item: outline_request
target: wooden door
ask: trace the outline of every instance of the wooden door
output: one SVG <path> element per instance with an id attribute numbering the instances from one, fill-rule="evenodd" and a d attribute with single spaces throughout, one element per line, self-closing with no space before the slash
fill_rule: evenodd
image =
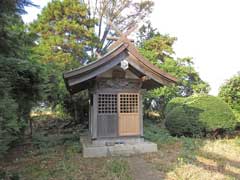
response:
<path id="1" fill-rule="evenodd" d="M 97 136 L 100 137 L 117 137 L 118 133 L 118 122 L 117 103 L 117 93 L 100 93 L 102 94 L 98 94 L 98 106 L 97 125 Z"/>
<path id="2" fill-rule="evenodd" d="M 139 94 L 137 93 L 119 93 L 118 96 L 118 122 L 119 136 L 130 136 L 139 135 L 140 133 L 140 123 L 139 118 L 140 120 L 139 113 Z"/>

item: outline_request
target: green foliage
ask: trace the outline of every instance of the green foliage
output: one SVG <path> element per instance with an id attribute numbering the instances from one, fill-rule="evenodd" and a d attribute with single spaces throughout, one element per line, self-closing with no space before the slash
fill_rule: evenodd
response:
<path id="1" fill-rule="evenodd" d="M 20 175 L 16 172 L 11 173 L 7 172 L 4 171 L 0 169 L 0 180 L 9 180 L 7 179 L 12 180 L 20 180 Z"/>
<path id="2" fill-rule="evenodd" d="M 179 97 L 187 97 L 193 94 L 207 94 L 209 91 L 209 85 L 201 79 L 199 75 L 194 68 L 194 65 L 192 59 L 188 57 L 184 58 L 175 58 L 175 53 L 173 47 L 173 45 L 177 38 L 167 35 L 163 35 L 158 32 L 152 26 L 150 22 L 149 22 L 140 28 L 138 35 L 138 40 L 139 50 L 141 54 L 153 64 L 168 73 L 174 76 L 178 79 L 178 83 L 175 85 L 155 89 L 147 93 L 144 103 L 145 109 L 150 110 L 159 111 L 160 116 L 164 119 L 164 110 L 166 105 L 172 98 Z"/>
<path id="3" fill-rule="evenodd" d="M 219 97 L 223 99 L 226 103 L 230 105 L 232 109 L 237 113 L 235 114 L 240 114 L 240 74 L 234 76 L 227 81 L 220 87 Z"/>
<path id="4" fill-rule="evenodd" d="M 79 133 L 73 132 L 75 133 L 69 134 L 57 135 L 49 135 L 42 133 L 36 133 L 34 134 L 32 139 L 32 143 L 34 146 L 34 147 L 38 148 L 40 153 L 45 154 L 46 154 L 52 151 L 56 146 L 65 145 L 63 146 L 68 146 L 68 151 L 69 153 L 74 152 L 81 152 L 81 148 L 82 148 L 80 143 L 79 136 L 80 136 Z"/>
<path id="5" fill-rule="evenodd" d="M 0 1 L 0 12 L 15 13 L 21 14 L 25 14 L 26 13 L 25 8 L 25 6 L 33 6 L 38 7 L 34 4 L 33 4 L 31 0 L 10 0 L 6 1 Z"/>
<path id="6" fill-rule="evenodd" d="M 0 104 L 0 132 L 1 136 L 0 141 L 1 142 L 0 149 L 0 155 L 7 150 L 13 141 L 17 139 L 23 133 L 29 119 L 30 112 L 32 108 L 40 98 L 40 89 L 39 84 L 41 83 L 40 70 L 38 66 L 28 61 L 19 59 L 11 58 L 7 58 L 0 55 L 0 97 L 1 95 Z"/>
<path id="7" fill-rule="evenodd" d="M 196 161 L 197 150 L 199 150 L 199 149 L 204 143 L 203 139 L 197 138 L 181 137 L 180 140 L 182 144 L 182 150 L 179 158 L 177 159 L 181 162 L 179 163 L 188 163 L 186 162 L 192 163 L 195 159 Z"/>
<path id="8" fill-rule="evenodd" d="M 96 19 L 89 17 L 88 10 L 86 5 L 77 0 L 53 0 L 44 8 L 36 21 L 31 24 L 30 29 L 31 33 L 36 36 L 37 43 L 32 51 L 36 54 L 33 58 L 38 60 L 44 68 L 44 76 L 45 80 L 43 93 L 44 95 L 44 102 L 55 109 L 57 107 L 66 111 L 71 111 L 72 101 L 70 96 L 66 89 L 62 76 L 63 72 L 78 67 L 96 59 L 93 52 L 93 48 L 98 46 L 99 42 L 98 38 L 95 36 L 94 27 L 96 23 Z"/>
<path id="9" fill-rule="evenodd" d="M 195 158 L 196 152 L 203 143 L 201 139 L 185 137 L 175 137 L 171 136 L 168 130 L 154 123 L 150 120 L 146 119 L 144 119 L 144 137 L 149 140 L 153 142 L 157 143 L 159 149 L 166 149 L 167 153 L 169 150 L 169 146 L 173 146 L 180 143 L 181 145 L 181 152 L 179 153 L 180 157 L 177 159 L 180 161 L 187 162 L 191 161 Z M 178 149 L 175 150 L 178 151 Z"/>
<path id="10" fill-rule="evenodd" d="M 139 32 L 137 32 L 137 42 L 138 46 L 142 47 L 141 46 L 143 45 L 144 41 L 148 40 L 152 38 L 157 35 L 161 35 L 160 34 L 157 30 L 157 29 L 152 27 L 152 25 L 150 21 L 147 21 L 146 23 L 142 25 L 139 29 Z"/>
<path id="11" fill-rule="evenodd" d="M 167 130 L 158 126 L 158 125 L 154 123 L 150 120 L 146 119 L 144 119 L 144 138 L 153 142 L 157 143 L 159 147 L 166 144 L 171 144 L 176 142 L 177 140 L 176 138 L 171 136 Z"/>
<path id="12" fill-rule="evenodd" d="M 177 92 L 179 96 L 189 96 L 195 93 L 207 93 L 209 90 L 209 85 L 202 80 L 199 75 L 195 70 L 193 66 L 193 62 L 191 58 L 187 57 L 188 58 L 176 58 L 178 59 L 173 58 L 174 52 L 173 45 L 176 40 L 176 38 L 165 35 L 158 34 L 150 39 L 143 42 L 140 48 L 140 52 L 153 64 L 157 66 L 161 69 L 169 73 L 174 76 L 178 79 L 178 90 Z"/>
<path id="13" fill-rule="evenodd" d="M 0 100 L 0 157 L 7 151 L 11 143 L 15 140 L 16 140 L 16 134 L 20 133 L 19 132 L 19 124 L 17 120 L 17 105 L 15 101 L 9 97 L 5 96 L 1 99 Z"/>
<path id="14" fill-rule="evenodd" d="M 186 98 L 178 98 L 171 100 L 168 104 L 166 108 L 166 122 L 165 124 L 167 128 L 173 135 L 182 136 L 182 135 L 187 136 L 195 136 L 193 137 L 199 136 L 201 137 L 206 135 L 206 133 L 212 132 L 218 129 L 229 130 L 233 130 L 236 125 L 236 120 L 234 115 L 229 106 L 225 103 L 219 99 L 213 96 L 202 95 L 200 96 L 193 96 Z"/>
<path id="15" fill-rule="evenodd" d="M 172 48 L 174 41 L 175 43 L 176 39 L 175 37 L 171 37 L 167 35 L 161 35 L 159 34 L 146 41 L 142 44 L 142 46 L 140 50 L 145 56 L 151 62 L 155 65 L 159 65 L 160 63 L 158 62 L 164 62 L 166 58 L 170 55 L 174 54 L 173 47 Z"/>
<path id="16" fill-rule="evenodd" d="M 171 111 L 175 108 L 180 104 L 184 104 L 187 98 L 177 97 L 178 98 L 173 98 L 167 105 L 165 109 L 165 114 L 171 113 L 169 112 Z"/>
<path id="17" fill-rule="evenodd" d="M 20 15 L 26 13 L 24 7 L 24 6 L 28 6 L 35 5 L 29 0 L 10 0 L 8 1 L 0 1 L 0 50 L 0 54 L 3 55 L 20 58 L 19 56 L 24 54 L 25 50 L 24 47 L 29 43 L 29 39 L 26 33 L 25 29 L 25 25 L 24 25 Z"/>
<path id="18" fill-rule="evenodd" d="M 40 88 L 39 84 L 41 83 L 41 69 L 37 63 L 31 60 L 29 55 L 31 46 L 33 42 L 31 36 L 27 33 L 26 28 L 20 16 L 20 14 L 24 13 L 24 6 L 32 5 L 31 1 L 26 0 L 26 1 L 19 0 L 17 1 L 1 1 L 0 4 L 0 76 L 0 157 L 8 150 L 11 145 L 23 135 L 25 127 L 29 119 L 29 115 L 32 108 L 40 97 Z"/>
<path id="19" fill-rule="evenodd" d="M 86 6 L 77 0 L 54 0 L 47 5 L 42 11 L 37 20 L 31 24 L 30 30 L 38 35 L 38 43 L 34 49 L 39 54 L 41 59 L 41 63 L 46 64 L 53 64 L 62 71 L 65 70 L 70 70 L 71 68 L 78 67 L 82 64 L 88 60 L 93 60 L 94 57 L 89 56 L 89 52 L 91 51 L 93 46 L 97 46 L 98 40 L 94 33 L 94 27 L 96 20 L 88 17 L 88 12 Z"/>
<path id="20" fill-rule="evenodd" d="M 179 95 L 177 93 L 178 88 L 175 86 L 164 86 L 166 87 L 157 88 L 153 90 L 146 93 L 145 95 L 144 104 L 144 108 L 151 111 L 156 110 L 160 111 L 164 109 L 166 105 L 166 103 L 172 99 L 173 98 Z M 154 105 L 151 103 L 155 102 L 155 104 Z"/>
<path id="21" fill-rule="evenodd" d="M 233 112 L 238 122 L 240 122 L 240 112 L 233 109 Z M 240 125 L 239 123 L 238 127 Z"/>
<path id="22" fill-rule="evenodd" d="M 178 79 L 178 84 L 166 87 L 157 88 L 151 91 L 146 95 L 145 104 L 145 108 L 148 109 L 158 110 L 162 115 L 164 109 L 166 105 L 172 98 L 177 97 L 182 97 L 189 96 L 195 93 L 199 94 L 203 94 L 208 93 L 209 89 L 209 85 L 200 78 L 198 73 L 195 71 L 192 60 L 191 58 L 174 58 L 173 56 L 174 54 L 173 45 L 176 40 L 176 38 L 166 35 L 162 35 L 156 32 L 156 35 L 151 38 L 146 40 L 142 42 L 140 47 L 140 51 L 150 62 L 166 72 L 167 72 L 174 76 Z M 154 102 L 155 105 L 153 106 L 150 105 Z"/>

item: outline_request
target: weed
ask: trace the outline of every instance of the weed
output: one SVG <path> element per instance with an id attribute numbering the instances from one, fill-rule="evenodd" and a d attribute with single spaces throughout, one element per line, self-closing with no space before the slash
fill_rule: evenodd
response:
<path id="1" fill-rule="evenodd" d="M 7 172 L 3 170 L 0 170 L 0 180 L 20 180 L 20 176 L 18 172 L 14 172 L 10 173 L 12 172 Z"/>
<path id="2" fill-rule="evenodd" d="M 159 147 L 160 146 L 166 144 L 171 144 L 177 142 L 177 138 L 171 136 L 167 130 L 160 127 L 156 124 L 149 120 L 145 120 L 144 123 L 144 135 L 145 139 L 146 139 L 153 142 L 157 143 Z"/>
<path id="3" fill-rule="evenodd" d="M 129 166 L 127 162 L 128 161 L 126 161 L 122 159 L 112 159 L 108 161 L 106 165 L 106 170 L 108 175 L 109 174 L 113 179 L 126 180 L 132 180 L 131 176 L 129 174 Z"/>
<path id="4" fill-rule="evenodd" d="M 72 151 L 77 152 L 81 152 L 81 147 L 79 137 L 81 136 L 77 133 L 69 134 L 63 134 L 57 135 L 59 134 L 49 135 L 41 133 L 38 133 L 34 135 L 32 139 L 32 144 L 39 149 L 39 153 L 42 154 L 47 154 L 54 150 L 54 147 L 63 145 L 67 147 L 71 147 Z"/>
<path id="5" fill-rule="evenodd" d="M 191 162 L 195 160 L 197 151 L 201 146 L 203 143 L 204 142 L 200 139 L 194 138 L 182 137 L 178 139 L 181 141 L 182 145 L 182 149 L 180 157 L 181 157 L 184 162 Z"/>

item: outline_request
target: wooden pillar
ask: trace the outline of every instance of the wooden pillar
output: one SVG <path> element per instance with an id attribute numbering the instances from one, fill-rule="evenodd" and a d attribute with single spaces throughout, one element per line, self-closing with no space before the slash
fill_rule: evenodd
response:
<path id="1" fill-rule="evenodd" d="M 91 119 L 92 117 L 91 104 L 92 103 L 91 100 L 92 102 L 91 95 L 89 92 L 89 100 L 88 104 L 89 102 L 88 106 L 89 110 L 88 108 L 88 125 L 89 133 L 92 134 L 92 130 L 91 132 L 92 127 L 91 122 L 92 124 Z"/>
<path id="2" fill-rule="evenodd" d="M 92 122 L 92 139 L 96 139 L 97 137 L 97 121 L 98 105 L 98 101 L 97 103 L 98 99 L 98 96 L 95 92 L 93 95 L 93 107 Z"/>
<path id="3" fill-rule="evenodd" d="M 143 122 L 143 96 L 146 91 L 147 90 L 143 89 L 140 91 L 140 100 L 139 104 L 140 108 L 139 106 L 140 110 L 140 134 L 143 138 L 144 134 L 144 129 L 143 125 L 144 127 Z"/>

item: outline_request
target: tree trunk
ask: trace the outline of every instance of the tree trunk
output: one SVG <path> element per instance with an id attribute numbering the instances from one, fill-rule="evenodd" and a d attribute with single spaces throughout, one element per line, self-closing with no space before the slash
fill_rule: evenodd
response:
<path id="1" fill-rule="evenodd" d="M 33 131 L 32 118 L 29 119 L 29 124 L 30 134 L 29 134 L 32 139 Z"/>

